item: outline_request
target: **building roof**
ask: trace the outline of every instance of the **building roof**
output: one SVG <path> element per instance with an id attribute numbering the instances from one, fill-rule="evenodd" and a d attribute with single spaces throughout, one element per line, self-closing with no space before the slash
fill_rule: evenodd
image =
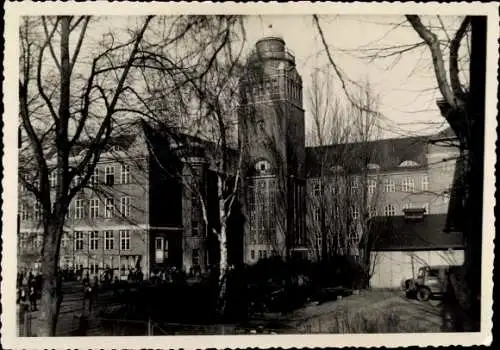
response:
<path id="1" fill-rule="evenodd" d="M 125 133 L 109 137 L 107 142 L 103 148 L 103 151 L 106 151 L 117 145 L 121 150 L 127 150 L 134 142 L 137 137 L 137 133 Z M 92 144 L 93 140 L 87 139 L 89 140 L 79 140 L 72 148 L 72 155 L 76 156 L 83 151 L 88 149 L 91 144 Z"/>
<path id="2" fill-rule="evenodd" d="M 174 127 L 168 127 L 164 125 L 153 125 L 143 121 L 143 129 L 147 139 L 158 147 L 168 147 L 170 152 L 172 150 L 177 157 L 191 157 L 204 158 L 210 164 L 217 161 L 216 157 L 220 157 L 221 147 L 214 142 L 203 139 L 197 136 L 187 134 Z M 237 168 L 239 152 L 233 148 L 227 147 L 225 153 L 228 169 L 231 172 Z"/>
<path id="3" fill-rule="evenodd" d="M 424 167 L 427 165 L 426 153 L 429 136 L 416 136 L 412 137 L 385 139 L 373 141 L 355 143 L 339 144 L 306 148 L 306 169 L 308 169 L 308 177 L 314 177 L 319 176 L 322 165 L 324 170 L 331 169 L 340 166 L 346 171 L 354 173 L 358 172 L 369 164 L 379 165 L 381 171 L 393 170 L 399 168 L 401 163 L 408 161 L 416 162 L 419 166 Z"/>
<path id="4" fill-rule="evenodd" d="M 432 214 L 423 216 L 423 219 L 408 219 L 403 216 L 377 217 L 373 218 L 370 224 L 370 234 L 372 250 L 377 251 L 395 251 L 434 250 L 459 249 L 463 249 L 463 234 L 459 232 L 444 233 L 446 221 L 446 214 Z"/>

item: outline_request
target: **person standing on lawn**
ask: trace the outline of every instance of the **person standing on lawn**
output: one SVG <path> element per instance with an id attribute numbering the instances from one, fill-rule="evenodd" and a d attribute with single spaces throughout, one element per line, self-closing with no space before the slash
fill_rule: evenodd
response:
<path id="1" fill-rule="evenodd" d="M 30 303 L 31 311 L 36 311 L 37 309 L 37 302 L 36 304 L 37 299 L 37 295 L 36 291 L 35 286 L 34 284 L 31 284 L 29 288 L 29 299 Z"/>
<path id="2" fill-rule="evenodd" d="M 87 311 L 89 312 L 87 313 L 91 313 L 92 307 L 92 288 L 89 282 L 85 280 L 84 285 L 84 298 L 83 302 L 84 306 L 84 312 Z"/>

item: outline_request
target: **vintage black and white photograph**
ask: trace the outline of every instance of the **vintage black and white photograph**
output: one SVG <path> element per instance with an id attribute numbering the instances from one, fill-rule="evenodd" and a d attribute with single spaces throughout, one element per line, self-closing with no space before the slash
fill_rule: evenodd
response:
<path id="1" fill-rule="evenodd" d="M 92 4 L 77 12 L 76 4 L 51 4 L 50 9 L 41 4 L 9 5 L 5 38 L 11 49 L 6 51 L 5 103 L 3 209 L 2 324 L 9 329 L 10 344 L 57 344 L 104 345 L 102 337 L 128 336 L 140 348 L 164 336 L 229 336 L 247 347 L 260 336 L 281 347 L 305 345 L 303 338 L 280 342 L 290 335 L 360 335 L 384 333 L 414 334 L 401 344 L 418 345 L 427 339 L 441 345 L 451 344 L 486 343 L 491 340 L 494 181 L 498 36 L 498 14 L 491 5 L 477 4 L 454 9 L 444 5 L 403 6 L 384 13 L 383 5 L 349 12 L 301 7 L 278 12 L 270 4 L 238 5 L 209 4 L 178 7 L 128 7 L 123 3 Z M 194 347 L 217 346 L 207 341 Z"/>

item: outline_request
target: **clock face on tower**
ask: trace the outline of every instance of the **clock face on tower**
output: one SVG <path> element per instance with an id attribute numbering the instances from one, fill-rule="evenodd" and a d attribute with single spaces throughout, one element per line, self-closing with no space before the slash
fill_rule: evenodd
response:
<path id="1" fill-rule="evenodd" d="M 271 167 L 270 162 L 266 160 L 263 159 L 258 161 L 255 164 L 255 169 L 257 172 L 258 173 L 265 173 L 269 171 Z"/>

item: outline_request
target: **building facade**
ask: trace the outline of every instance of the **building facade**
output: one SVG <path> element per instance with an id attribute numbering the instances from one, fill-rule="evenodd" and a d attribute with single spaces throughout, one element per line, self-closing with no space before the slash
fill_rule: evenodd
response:
<path id="1" fill-rule="evenodd" d="M 239 80 L 240 102 L 238 113 L 239 150 L 228 150 L 230 162 L 228 177 L 234 175 L 240 163 L 240 192 L 228 233 L 230 262 L 252 263 L 272 255 L 288 256 L 306 250 L 314 259 L 322 248 L 323 231 L 339 240 L 340 223 L 350 225 L 344 246 L 355 247 L 364 231 L 359 222 L 369 216 L 397 216 L 406 208 L 425 208 L 427 214 L 446 213 L 458 149 L 432 142 L 434 138 L 448 138 L 448 134 L 373 141 L 362 144 L 331 145 L 320 147 L 305 147 L 305 127 L 301 80 L 293 57 L 280 37 L 269 37 L 258 41 Z M 216 160 L 212 155 L 213 145 L 203 140 L 173 132 L 159 132 L 153 127 L 145 127 L 131 136 L 125 136 L 110 143 L 101 158 L 87 188 L 75 197 L 69 208 L 64 235 L 61 244 L 60 267 L 70 269 L 83 269 L 94 275 L 107 268 L 113 269 L 119 278 L 126 278 L 130 269 L 141 269 L 147 277 L 152 270 L 174 266 L 189 271 L 197 267 L 203 272 L 218 262 L 218 242 L 212 233 L 217 228 L 218 216 Z M 19 192 L 18 262 L 21 268 L 36 269 L 39 265 L 41 246 L 40 208 L 32 196 L 21 185 Z M 360 157 L 360 152 L 370 157 Z"/>
<path id="2" fill-rule="evenodd" d="M 286 48 L 283 39 L 276 37 L 267 37 L 257 42 L 255 49 L 248 58 L 244 74 L 240 78 L 239 139 L 242 161 L 243 214 L 246 218 L 244 233 L 244 262 L 250 263 L 272 255 L 286 256 L 305 244 L 305 137 L 304 114 L 302 95 L 302 80 L 295 67 L 295 58 Z"/>
<path id="3" fill-rule="evenodd" d="M 364 230 L 368 227 L 370 218 L 378 216 L 390 217 L 401 215 L 405 209 L 422 208 L 426 215 L 447 213 L 450 196 L 450 188 L 453 180 L 455 165 L 459 155 L 458 149 L 452 145 L 441 145 L 436 141 L 451 133 L 446 129 L 443 134 L 392 139 L 385 139 L 360 143 L 333 145 L 322 147 L 310 147 L 306 148 L 307 188 L 307 223 L 310 253 L 312 257 L 318 256 L 324 236 L 321 232 L 327 232 L 335 237 L 342 230 L 349 236 L 344 238 L 350 245 L 349 254 L 359 255 L 357 248 Z M 350 228 L 339 227 L 339 222 L 350 226 Z M 340 243 L 341 252 L 346 254 L 345 250 Z"/>
<path id="4" fill-rule="evenodd" d="M 421 209 L 411 209 L 404 212 L 400 215 L 384 218 L 380 217 L 376 218 L 377 223 L 372 228 L 379 238 L 374 242 L 370 255 L 370 287 L 375 288 L 400 288 L 403 280 L 417 277 L 419 268 L 427 266 L 452 265 L 462 265 L 464 261 L 464 247 L 463 234 L 459 232 L 442 232 L 446 222 L 446 213 L 425 215 Z"/>

